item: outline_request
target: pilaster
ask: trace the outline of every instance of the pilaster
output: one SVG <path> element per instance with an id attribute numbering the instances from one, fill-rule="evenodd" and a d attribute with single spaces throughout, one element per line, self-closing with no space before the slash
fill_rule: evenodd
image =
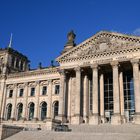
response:
<path id="1" fill-rule="evenodd" d="M 24 93 L 23 97 L 24 95 L 23 106 L 23 120 L 27 120 L 28 119 L 27 112 L 28 108 L 27 110 L 27 106 L 28 92 L 28 83 L 26 83 L 28 82 L 24 83 Z"/>
<path id="2" fill-rule="evenodd" d="M 33 120 L 35 121 L 39 120 L 39 101 L 40 87 L 40 81 L 36 81 L 35 95 L 36 100 L 35 101 L 35 105 L 34 116 Z"/>
<path id="3" fill-rule="evenodd" d="M 47 81 L 49 82 L 48 89 L 48 96 L 47 109 L 47 120 L 51 120 L 52 118 L 52 111 L 51 113 L 52 109 L 52 80 L 51 79 Z"/>
<path id="4" fill-rule="evenodd" d="M 17 84 L 14 84 L 13 98 L 13 103 L 11 116 L 11 120 L 16 120 L 16 108 L 17 94 Z"/>

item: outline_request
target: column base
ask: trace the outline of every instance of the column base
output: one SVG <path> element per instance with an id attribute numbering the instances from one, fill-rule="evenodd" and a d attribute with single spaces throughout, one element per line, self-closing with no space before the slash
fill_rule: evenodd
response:
<path id="1" fill-rule="evenodd" d="M 48 130 L 52 130 L 53 128 L 53 123 L 52 119 L 48 119 L 46 122 L 46 124 L 45 129 Z"/>
<path id="2" fill-rule="evenodd" d="M 114 125 L 118 125 L 122 124 L 121 115 L 119 114 L 114 114 L 111 118 L 111 124 Z"/>
<path id="3" fill-rule="evenodd" d="M 55 117 L 55 120 L 59 120 L 63 123 L 67 123 L 65 122 L 67 121 L 65 116 L 63 115 L 59 115 Z"/>
<path id="4" fill-rule="evenodd" d="M 34 122 L 38 121 L 38 118 L 33 118 L 32 121 Z"/>
<path id="5" fill-rule="evenodd" d="M 99 118 L 98 114 L 93 114 L 95 115 L 89 116 L 89 124 L 96 125 L 100 124 L 99 123 Z"/>
<path id="6" fill-rule="evenodd" d="M 83 123 L 87 123 L 86 124 L 90 121 L 89 120 L 88 116 L 84 116 L 83 119 Z"/>
<path id="7" fill-rule="evenodd" d="M 76 115 L 72 117 L 71 120 L 71 124 L 79 124 L 83 121 L 82 120 L 80 115 Z"/>
<path id="8" fill-rule="evenodd" d="M 140 124 L 140 113 L 136 113 L 134 116 L 134 123 L 136 124 Z"/>
<path id="9" fill-rule="evenodd" d="M 104 115 L 103 117 L 102 115 L 100 118 L 100 123 L 103 124 L 106 122 L 105 119 Z"/>
<path id="10" fill-rule="evenodd" d="M 129 122 L 129 120 L 128 122 L 126 118 L 123 114 L 121 117 L 121 121 L 123 124 Z"/>

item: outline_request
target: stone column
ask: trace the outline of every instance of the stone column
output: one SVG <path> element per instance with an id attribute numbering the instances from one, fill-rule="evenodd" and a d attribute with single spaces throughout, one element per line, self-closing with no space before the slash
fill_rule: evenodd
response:
<path id="1" fill-rule="evenodd" d="M 135 114 L 134 121 L 136 124 L 140 124 L 140 88 L 139 73 L 139 59 L 135 59 L 137 60 L 132 60 L 131 62 L 133 66 L 133 74 L 134 84 L 134 88 L 135 102 Z"/>
<path id="2" fill-rule="evenodd" d="M 63 122 L 67 121 L 66 120 L 65 115 L 64 117 L 65 112 L 64 114 L 65 107 L 64 109 L 65 103 L 65 94 L 66 88 L 65 90 L 66 86 L 66 77 L 65 72 L 66 71 L 62 70 L 60 72 L 61 77 L 60 78 L 60 89 L 59 102 L 59 106 L 58 119 L 62 121 Z"/>
<path id="3" fill-rule="evenodd" d="M 22 112 L 23 116 L 23 120 L 28 120 L 27 112 L 28 112 L 27 104 L 28 94 L 28 83 L 24 83 L 24 93 L 23 97 L 24 95 L 23 106 L 23 114 Z"/>
<path id="4" fill-rule="evenodd" d="M 47 102 L 48 100 L 47 105 L 47 120 L 51 120 L 52 118 L 52 80 L 47 81 L 49 82 L 48 89 L 48 99 Z"/>
<path id="5" fill-rule="evenodd" d="M 39 102 L 40 88 L 40 82 L 38 81 L 36 81 L 35 95 L 36 100 L 35 101 L 35 108 L 34 112 L 35 110 L 34 115 L 34 119 L 32 120 L 37 121 L 39 118 Z"/>
<path id="6" fill-rule="evenodd" d="M 71 89 L 72 85 L 72 77 L 69 78 L 69 81 L 68 86 L 69 86 L 68 90 L 69 88 L 68 93 L 68 118 L 67 118 L 70 123 L 71 121 L 71 100 L 72 102 L 71 98 L 71 94 L 72 92 L 71 91 L 72 87 Z"/>
<path id="7" fill-rule="evenodd" d="M 120 93 L 120 106 L 121 110 L 120 110 L 122 122 L 125 123 L 124 109 L 124 93 L 123 80 L 123 72 L 121 71 L 119 75 L 119 79 Z"/>
<path id="8" fill-rule="evenodd" d="M 98 109 L 99 111 L 98 104 L 98 65 L 96 64 L 94 64 L 91 66 L 92 70 L 92 82 L 93 80 L 92 85 L 92 99 L 93 103 L 92 116 L 90 116 L 89 121 L 90 124 L 98 125 L 99 123 L 99 114 Z"/>
<path id="9" fill-rule="evenodd" d="M 104 123 L 105 123 L 104 108 L 104 77 L 103 72 L 100 76 L 100 108 L 101 122 Z"/>
<path id="10" fill-rule="evenodd" d="M 114 104 L 113 105 L 114 109 L 114 113 L 112 117 L 111 118 L 111 123 L 115 125 L 121 124 L 120 108 L 120 100 L 119 85 L 119 81 L 118 66 L 118 62 L 115 61 L 111 63 L 113 71 L 113 98 Z"/>
<path id="11" fill-rule="evenodd" d="M 80 101 L 81 87 L 81 69 L 82 68 L 79 67 L 75 68 L 76 74 L 76 82 L 75 97 L 75 110 L 74 117 L 72 119 L 72 124 L 80 124 L 81 123 L 80 110 Z"/>
<path id="12" fill-rule="evenodd" d="M 84 88 L 83 101 L 83 118 L 86 124 L 87 122 L 88 124 L 88 119 L 89 113 L 88 115 L 89 107 L 89 101 L 88 103 L 89 97 L 89 93 L 88 89 L 89 89 L 88 81 L 88 77 L 86 74 L 84 77 Z"/>
<path id="13" fill-rule="evenodd" d="M 17 84 L 14 84 L 13 97 L 12 111 L 11 116 L 11 120 L 16 120 L 17 116 L 16 115 L 17 105 L 16 107 L 17 103 L 16 105 L 17 97 L 17 91 L 18 87 L 17 89 Z"/>

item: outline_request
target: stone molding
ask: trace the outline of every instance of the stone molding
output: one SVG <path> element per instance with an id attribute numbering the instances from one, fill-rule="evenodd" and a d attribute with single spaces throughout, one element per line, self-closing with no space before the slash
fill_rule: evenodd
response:
<path id="1" fill-rule="evenodd" d="M 48 74 L 46 75 L 51 74 L 58 73 L 58 67 L 53 67 L 55 68 L 48 68 L 44 69 L 34 70 L 24 72 L 14 73 L 7 75 L 7 77 L 8 79 L 13 78 L 18 78 L 21 77 L 19 78 L 23 77 L 34 76 L 42 75 L 44 75 Z"/>
<path id="2" fill-rule="evenodd" d="M 132 59 L 131 61 L 132 65 L 137 64 L 139 64 L 140 63 L 139 59 Z"/>

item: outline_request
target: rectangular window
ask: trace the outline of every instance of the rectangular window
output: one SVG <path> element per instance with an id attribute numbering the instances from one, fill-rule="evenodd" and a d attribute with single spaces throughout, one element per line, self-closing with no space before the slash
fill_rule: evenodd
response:
<path id="1" fill-rule="evenodd" d="M 35 88 L 33 88 L 35 87 L 31 88 L 30 96 L 35 96 Z"/>
<path id="2" fill-rule="evenodd" d="M 22 97 L 23 95 L 24 90 L 22 89 L 20 89 L 19 93 L 19 97 Z"/>
<path id="3" fill-rule="evenodd" d="M 47 86 L 43 86 L 42 91 L 42 95 L 46 95 L 47 93 Z"/>
<path id="4" fill-rule="evenodd" d="M 10 90 L 9 93 L 9 98 L 12 98 L 13 94 L 13 90 Z"/>
<path id="5" fill-rule="evenodd" d="M 55 85 L 55 94 L 59 94 L 60 90 L 60 85 Z"/>

